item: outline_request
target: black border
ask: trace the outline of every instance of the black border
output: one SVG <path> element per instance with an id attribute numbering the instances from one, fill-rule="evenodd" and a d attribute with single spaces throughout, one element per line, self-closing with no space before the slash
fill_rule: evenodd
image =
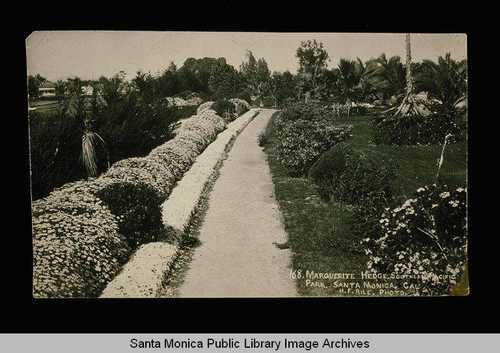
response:
<path id="1" fill-rule="evenodd" d="M 497 306 L 492 304 L 493 294 L 490 275 L 483 270 L 491 267 L 486 261 L 496 258 L 485 256 L 489 248 L 474 237 L 479 234 L 475 211 L 469 213 L 470 273 L 471 295 L 464 297 L 427 298 L 312 298 L 290 299 L 165 299 L 161 300 L 95 299 L 34 300 L 31 295 L 31 226 L 26 107 L 26 89 L 25 38 L 35 30 L 155 30 L 287 32 L 363 32 L 464 33 L 468 34 L 470 78 L 473 76 L 474 57 L 470 55 L 470 48 L 475 46 L 475 35 L 470 31 L 473 14 L 470 10 L 466 21 L 462 2 L 422 2 L 405 5 L 401 2 L 376 1 L 366 4 L 357 2 L 313 3 L 312 8 L 293 2 L 239 2 L 235 0 L 213 2 L 147 3 L 142 1 L 41 3 L 25 4 L 13 26 L 17 28 L 14 45 L 17 89 L 14 97 L 19 99 L 15 111 L 15 145 L 10 148 L 18 153 L 14 159 L 20 193 L 15 193 L 12 207 L 18 217 L 6 220 L 17 225 L 3 234 L 6 239 L 1 270 L 2 298 L 0 302 L 4 308 L 0 322 L 0 333 L 249 333 L 304 333 L 432 333 L 499 332 L 487 318 Z M 468 205 L 476 199 L 474 191 Z"/>

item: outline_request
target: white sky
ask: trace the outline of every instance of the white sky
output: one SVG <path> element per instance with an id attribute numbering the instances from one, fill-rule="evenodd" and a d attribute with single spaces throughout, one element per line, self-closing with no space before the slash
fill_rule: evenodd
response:
<path id="1" fill-rule="evenodd" d="M 298 67 L 298 59 L 294 56 L 302 41 L 315 39 L 323 44 L 330 57 L 329 68 L 336 67 L 340 58 L 367 60 L 385 53 L 388 58 L 398 54 L 404 62 L 405 52 L 405 34 L 356 33 L 288 33 L 238 32 L 168 32 L 120 31 L 39 31 L 31 34 L 26 40 L 28 74 L 33 75 L 39 74 L 53 81 L 77 76 L 83 79 L 96 79 L 101 76 L 110 77 L 121 71 L 125 71 L 128 78 L 134 77 L 138 70 L 155 74 L 160 73 L 167 68 L 172 60 L 179 68 L 187 58 L 223 57 L 237 69 L 245 59 L 246 49 L 251 50 L 256 58 L 265 58 L 271 71 L 289 71 L 295 74 Z M 461 60 L 467 57 L 467 40 L 465 34 L 411 34 L 412 60 L 416 62 L 425 59 L 435 60 L 449 52 L 454 60 Z"/>

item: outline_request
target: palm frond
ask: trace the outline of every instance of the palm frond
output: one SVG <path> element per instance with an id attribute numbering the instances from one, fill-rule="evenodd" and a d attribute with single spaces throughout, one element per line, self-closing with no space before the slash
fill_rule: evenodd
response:
<path id="1" fill-rule="evenodd" d="M 109 155 L 106 149 L 104 141 L 100 135 L 92 131 L 86 130 L 82 137 L 82 162 L 87 171 L 88 177 L 95 177 L 98 175 L 97 156 L 97 149 L 99 145 L 103 146 L 108 158 L 108 169 L 109 167 Z"/>

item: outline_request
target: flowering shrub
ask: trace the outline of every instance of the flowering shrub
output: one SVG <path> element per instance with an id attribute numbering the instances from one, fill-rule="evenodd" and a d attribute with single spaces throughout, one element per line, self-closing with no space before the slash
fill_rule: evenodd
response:
<path id="1" fill-rule="evenodd" d="M 277 158 L 283 164 L 296 173 L 306 174 L 309 169 L 320 156 L 334 145 L 344 141 L 350 136 L 349 133 L 351 126 L 345 125 L 334 125 L 325 120 L 306 120 L 302 119 L 285 121 L 279 117 L 276 121 L 276 132 L 278 139 L 276 147 Z"/>
<path id="2" fill-rule="evenodd" d="M 114 278 L 106 287 L 100 295 L 101 298 L 150 298 L 155 297 L 158 290 L 164 280 L 165 273 L 173 263 L 177 252 L 176 246 L 162 242 L 153 242 L 140 246 L 129 261 L 125 265 L 119 275 Z"/>
<path id="3" fill-rule="evenodd" d="M 134 184 L 143 183 L 155 190 L 159 198 L 165 198 L 170 192 L 175 182 L 175 178 L 168 165 L 161 163 L 156 159 L 148 157 L 139 157 L 137 158 L 129 158 L 117 162 L 101 177 L 102 181 L 106 180 L 110 183 L 114 180 L 119 180 L 123 182 L 127 182 Z"/>
<path id="4" fill-rule="evenodd" d="M 250 104 L 246 101 L 244 99 L 238 98 L 233 98 L 228 100 L 234 105 L 235 112 L 239 115 L 241 115 L 247 112 L 250 108 Z"/>
<path id="5" fill-rule="evenodd" d="M 363 242 L 366 247 L 366 253 L 369 257 L 368 268 L 373 272 L 396 274 L 414 284 L 415 294 L 423 295 L 445 295 L 458 280 L 467 263 L 466 252 L 466 189 L 460 187 L 455 189 L 444 186 L 433 185 L 419 188 L 414 198 L 410 198 L 402 205 L 392 210 L 387 209 L 379 221 L 383 236 L 379 238 L 366 238 Z"/>
<path id="6" fill-rule="evenodd" d="M 185 99 L 181 97 L 167 97 L 166 99 L 169 105 L 170 106 L 174 106 L 178 107 L 189 106 L 198 105 L 202 103 L 202 99 L 198 97 L 194 96 L 190 96 L 192 97 Z"/>
<path id="7" fill-rule="evenodd" d="M 120 267 L 128 257 L 130 250 L 123 238 L 119 235 L 117 220 L 100 199 L 96 198 L 82 182 L 70 185 L 74 192 L 64 188 L 54 190 L 48 197 L 33 202 L 33 289 L 35 297 L 91 297 L 97 295 L 111 278 L 119 271 Z"/>
<path id="8" fill-rule="evenodd" d="M 321 108 L 313 101 L 303 102 L 305 101 L 299 101 L 297 102 L 290 102 L 282 111 L 280 115 L 280 119 L 284 121 L 307 120 L 321 120 L 334 118 L 331 109 L 327 107 Z"/>

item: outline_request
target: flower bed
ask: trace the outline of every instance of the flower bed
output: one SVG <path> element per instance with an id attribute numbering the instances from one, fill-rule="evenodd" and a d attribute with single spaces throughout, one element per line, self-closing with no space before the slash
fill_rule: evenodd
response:
<path id="1" fill-rule="evenodd" d="M 177 239 L 169 235 L 161 220 L 161 204 L 170 193 L 176 183 L 189 168 L 196 158 L 216 137 L 225 127 L 224 120 L 212 111 L 208 110 L 186 120 L 185 125 L 178 129 L 175 138 L 156 148 L 146 157 L 125 159 L 114 164 L 110 170 L 96 179 L 71 183 L 53 191 L 49 196 L 33 203 L 33 239 L 34 257 L 33 272 L 34 295 L 38 297 L 92 297 L 98 295 L 107 282 L 112 279 L 129 256 L 131 251 L 142 244 L 157 240 L 166 240 L 174 243 Z"/>
<path id="2" fill-rule="evenodd" d="M 461 187 L 453 188 L 434 184 L 419 188 L 413 198 L 409 199 L 399 207 L 392 209 L 386 209 L 379 222 L 382 229 L 382 237 L 373 239 L 369 237 L 363 240 L 369 260 L 367 266 L 372 272 L 398 275 L 414 286 L 414 294 L 421 295 L 445 295 L 453 285 L 458 283 L 460 274 L 467 268 L 467 240 L 466 189 Z"/>

